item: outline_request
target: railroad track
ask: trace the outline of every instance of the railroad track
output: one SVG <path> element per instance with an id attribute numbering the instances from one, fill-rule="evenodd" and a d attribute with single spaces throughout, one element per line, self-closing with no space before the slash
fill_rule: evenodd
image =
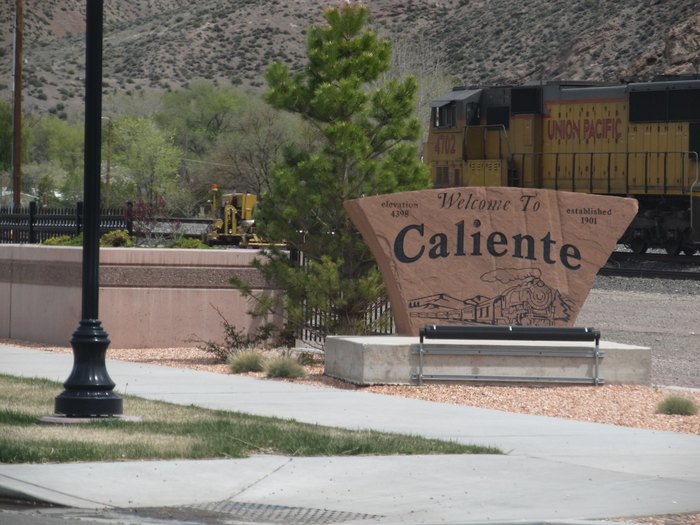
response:
<path id="1" fill-rule="evenodd" d="M 700 255 L 689 256 L 685 255 L 673 256 L 661 253 L 651 253 L 639 254 L 616 251 L 611 254 L 606 265 L 599 270 L 598 275 L 613 276 L 651 278 L 681 280 L 700 280 Z"/>
<path id="2" fill-rule="evenodd" d="M 599 270 L 598 275 L 611 276 L 653 278 L 679 280 L 691 280 L 700 281 L 700 271 L 684 270 L 668 270 L 641 268 L 620 267 L 608 266 L 604 266 Z"/>
<path id="3" fill-rule="evenodd" d="M 674 266 L 679 265 L 681 266 L 696 265 L 700 268 L 700 254 L 691 256 L 685 255 L 676 255 L 674 256 L 662 253 L 653 253 L 637 254 L 630 252 L 626 252 L 614 251 L 609 258 L 609 263 L 614 262 L 623 263 L 627 262 L 642 263 L 661 263 Z"/>

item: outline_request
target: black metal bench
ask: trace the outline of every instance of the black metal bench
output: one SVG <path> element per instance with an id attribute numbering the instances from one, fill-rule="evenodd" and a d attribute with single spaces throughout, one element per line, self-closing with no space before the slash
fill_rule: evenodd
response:
<path id="1" fill-rule="evenodd" d="M 459 381 L 478 381 L 489 382 L 493 381 L 582 383 L 598 385 L 603 383 L 600 373 L 600 359 L 604 356 L 599 347 L 600 331 L 592 328 L 570 327 L 539 327 L 476 325 L 427 325 L 420 330 L 419 361 L 418 373 L 413 375 L 421 386 L 424 380 Z M 423 370 L 425 357 L 430 355 L 471 355 L 537 357 L 564 357 L 591 358 L 593 362 L 593 377 L 537 377 L 525 376 L 477 375 L 424 374 Z M 456 346 L 442 346 L 434 348 L 426 347 L 425 340 L 475 340 L 528 341 L 588 342 L 594 345 L 590 347 L 550 347 L 496 346 L 492 348 Z"/>

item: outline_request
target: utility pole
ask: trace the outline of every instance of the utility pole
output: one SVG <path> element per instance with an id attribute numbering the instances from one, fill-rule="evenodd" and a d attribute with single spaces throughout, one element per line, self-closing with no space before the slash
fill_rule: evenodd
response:
<path id="1" fill-rule="evenodd" d="M 23 0 L 16 0 L 15 44 L 14 63 L 14 94 L 13 117 L 13 203 L 14 207 L 20 207 L 21 179 L 21 137 L 22 97 L 23 33 Z"/>

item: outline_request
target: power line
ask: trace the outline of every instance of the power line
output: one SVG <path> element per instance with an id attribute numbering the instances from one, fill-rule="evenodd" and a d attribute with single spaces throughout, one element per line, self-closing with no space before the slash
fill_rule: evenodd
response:
<path id="1" fill-rule="evenodd" d="M 191 162 L 216 166 L 223 167 L 235 168 L 237 166 L 227 164 L 217 163 L 207 161 L 203 161 L 199 160 L 186 158 L 182 157 L 180 160 Z"/>

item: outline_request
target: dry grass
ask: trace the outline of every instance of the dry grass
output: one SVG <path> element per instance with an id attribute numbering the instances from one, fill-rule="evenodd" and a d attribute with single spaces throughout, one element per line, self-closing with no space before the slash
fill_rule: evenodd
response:
<path id="1" fill-rule="evenodd" d="M 65 425 L 35 425 L 30 427 L 8 426 L 3 427 L 4 438 L 25 442 L 48 442 L 64 440 L 74 443 L 94 444 L 98 443 L 103 447 L 123 447 L 133 445 L 163 449 L 178 453 L 184 457 L 187 453 L 196 443 L 195 439 L 184 436 L 178 436 L 162 434 L 134 434 L 130 428 L 119 431 L 115 429 L 97 428 L 77 425 L 73 427 Z"/>

